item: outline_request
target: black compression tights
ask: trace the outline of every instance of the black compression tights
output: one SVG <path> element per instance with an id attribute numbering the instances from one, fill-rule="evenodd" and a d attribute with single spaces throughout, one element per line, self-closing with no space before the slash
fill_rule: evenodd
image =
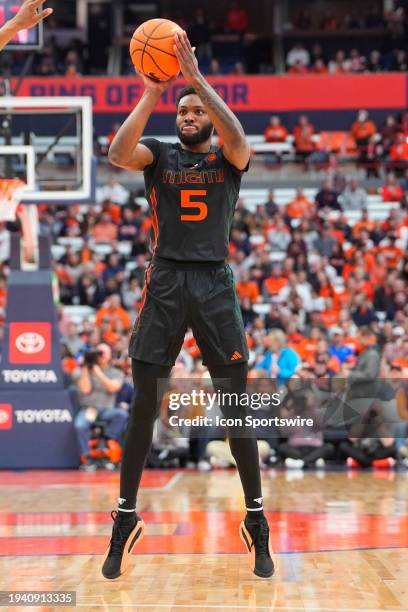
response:
<path id="1" fill-rule="evenodd" d="M 132 359 L 132 371 L 135 390 L 122 460 L 120 480 L 120 498 L 124 499 L 119 508 L 131 510 L 135 508 L 137 494 L 146 458 L 150 448 L 152 440 L 154 423 L 159 413 L 161 399 L 158 395 L 159 381 L 168 378 L 171 370 L 171 366 L 161 366 Z M 228 430 L 231 452 L 236 462 L 244 492 L 246 498 L 260 498 L 262 494 L 257 443 L 255 437 L 240 437 L 240 431 Z M 214 389 L 227 392 L 244 393 L 246 388 L 247 364 L 240 363 L 226 366 L 212 366 L 208 368 L 213 381 L 217 381 Z M 244 419 L 246 412 L 245 408 L 232 403 L 223 409 L 224 416 Z"/>

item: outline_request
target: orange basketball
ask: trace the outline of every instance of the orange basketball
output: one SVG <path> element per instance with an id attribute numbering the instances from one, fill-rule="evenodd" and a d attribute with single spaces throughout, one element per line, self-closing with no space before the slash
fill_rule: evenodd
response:
<path id="1" fill-rule="evenodd" d="M 180 70 L 179 63 L 174 53 L 174 34 L 182 29 L 176 23 L 166 19 L 161 18 L 148 20 L 137 28 L 132 37 L 130 44 L 130 53 L 132 61 L 138 72 L 158 81 L 165 81 L 178 74 Z"/>

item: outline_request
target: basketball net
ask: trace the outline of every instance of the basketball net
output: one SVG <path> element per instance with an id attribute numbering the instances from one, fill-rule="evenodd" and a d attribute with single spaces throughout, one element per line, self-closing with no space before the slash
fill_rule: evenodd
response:
<path id="1" fill-rule="evenodd" d="M 0 222 L 14 221 L 16 217 L 17 208 L 27 187 L 27 186 L 21 179 L 0 179 Z"/>

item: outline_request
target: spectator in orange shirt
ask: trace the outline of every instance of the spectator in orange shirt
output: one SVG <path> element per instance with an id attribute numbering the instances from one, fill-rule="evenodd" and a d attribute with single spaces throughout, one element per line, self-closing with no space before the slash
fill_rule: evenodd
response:
<path id="1" fill-rule="evenodd" d="M 373 301 L 374 295 L 374 289 L 370 281 L 367 279 L 365 269 L 359 266 L 358 266 L 354 272 L 354 276 L 356 281 L 356 285 L 355 290 L 362 293 L 366 296 L 368 300 Z"/>
<path id="2" fill-rule="evenodd" d="M 328 344 L 326 340 L 321 340 L 317 343 L 316 350 L 314 355 L 309 357 L 307 361 L 312 367 L 318 362 L 325 361 L 328 369 L 332 371 L 332 373 L 336 373 L 340 371 L 341 365 L 339 359 L 334 355 L 330 355 L 328 351 Z"/>
<path id="3" fill-rule="evenodd" d="M 387 202 L 400 202 L 402 199 L 404 194 L 403 190 L 401 186 L 398 182 L 394 173 L 390 172 L 387 176 L 385 185 L 380 189 L 380 192 L 384 201 Z"/>
<path id="4" fill-rule="evenodd" d="M 370 120 L 367 110 L 360 110 L 357 115 L 356 121 L 353 124 L 351 128 L 351 134 L 359 148 L 368 146 L 367 145 L 370 137 L 376 133 L 376 127 L 373 121 Z"/>
<path id="5" fill-rule="evenodd" d="M 334 301 L 332 297 L 325 297 L 325 306 L 326 306 L 325 310 L 320 313 L 320 317 L 321 321 L 325 327 L 329 327 L 334 325 L 338 325 L 339 321 L 339 312 L 334 305 Z"/>
<path id="6" fill-rule="evenodd" d="M 238 295 L 241 300 L 244 298 L 249 298 L 252 304 L 257 302 L 258 298 L 260 294 L 259 290 L 258 285 L 255 281 L 251 281 L 249 272 L 245 269 L 241 274 L 241 278 L 240 282 L 236 283 L 236 288 Z"/>
<path id="7" fill-rule="evenodd" d="M 276 264 L 272 267 L 271 275 L 264 280 L 262 288 L 265 297 L 269 297 L 273 295 L 277 295 L 283 287 L 285 287 L 288 282 L 287 278 L 283 276 L 282 271 L 282 265 Z"/>
<path id="8" fill-rule="evenodd" d="M 322 339 L 323 335 L 321 329 L 318 327 L 312 327 L 302 347 L 304 354 L 304 360 L 308 362 L 313 359 L 316 353 L 318 344 Z"/>
<path id="9" fill-rule="evenodd" d="M 286 208 L 286 212 L 287 216 L 291 219 L 300 218 L 306 217 L 311 218 L 315 212 L 315 208 L 314 203 L 305 196 L 303 188 L 299 187 L 296 191 L 296 195 L 294 199 L 288 204 Z"/>
<path id="10" fill-rule="evenodd" d="M 407 137 L 401 132 L 399 132 L 396 137 L 396 142 L 391 146 L 390 151 L 390 158 L 393 162 L 390 164 L 395 171 L 398 176 L 402 176 L 404 172 L 408 165 L 408 146 Z"/>
<path id="11" fill-rule="evenodd" d="M 315 145 L 312 139 L 312 137 L 315 131 L 313 126 L 306 115 L 300 115 L 297 124 L 294 128 L 293 133 L 295 141 L 295 145 L 296 153 L 300 159 L 304 161 L 311 152 L 315 150 Z"/>
<path id="12" fill-rule="evenodd" d="M 126 331 L 131 327 L 131 320 L 129 315 L 125 309 L 121 306 L 119 295 L 113 294 L 106 299 L 102 306 L 97 312 L 95 322 L 96 326 L 100 326 L 104 320 L 109 322 L 110 329 L 113 333 L 116 329 L 116 323 L 118 319 Z"/>
<path id="13" fill-rule="evenodd" d="M 356 143 L 359 154 L 359 159 L 360 163 L 367 163 L 367 149 L 370 139 L 377 131 L 375 124 L 369 118 L 368 112 L 365 110 L 360 110 L 357 115 L 357 119 L 352 126 L 350 132 Z"/>
<path id="14" fill-rule="evenodd" d="M 324 62 L 322 58 L 317 58 L 313 65 L 310 69 L 309 71 L 310 73 L 319 74 L 326 74 L 328 73 L 328 69 Z"/>
<path id="15" fill-rule="evenodd" d="M 375 223 L 369 219 L 368 213 L 368 209 L 363 209 L 362 214 L 360 220 L 355 223 L 352 230 L 353 237 L 359 238 L 362 232 L 365 231 L 369 232 L 373 231 L 374 227 L 375 227 Z"/>
<path id="16" fill-rule="evenodd" d="M 387 270 L 396 269 L 399 263 L 404 257 L 404 252 L 396 245 L 397 235 L 389 233 L 386 240 L 381 242 L 378 249 L 380 253 L 384 256 Z"/>
<path id="17" fill-rule="evenodd" d="M 275 143 L 280 143 L 285 142 L 288 135 L 287 129 L 281 124 L 280 119 L 277 115 L 270 116 L 269 125 L 265 129 L 264 134 L 264 138 L 266 142 Z"/>
<path id="18" fill-rule="evenodd" d="M 370 272 L 370 281 L 374 289 L 383 285 L 387 275 L 386 266 L 386 261 L 384 255 L 378 252 L 375 257 L 375 262 Z"/>
<path id="19" fill-rule="evenodd" d="M 308 67 L 303 64 L 300 60 L 297 60 L 293 65 L 289 67 L 288 72 L 288 74 L 307 74 L 309 71 Z"/>
<path id="20" fill-rule="evenodd" d="M 103 213 L 100 218 L 91 231 L 91 235 L 95 242 L 112 242 L 117 239 L 118 231 L 118 226 L 113 223 L 109 214 L 107 213 Z"/>

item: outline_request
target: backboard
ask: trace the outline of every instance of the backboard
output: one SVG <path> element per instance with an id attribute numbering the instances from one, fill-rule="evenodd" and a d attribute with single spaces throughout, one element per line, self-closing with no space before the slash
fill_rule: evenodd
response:
<path id="1" fill-rule="evenodd" d="M 0 177 L 9 178 L 20 177 L 29 184 L 29 189 L 22 202 L 39 203 L 84 203 L 91 200 L 94 194 L 95 180 L 93 162 L 92 98 L 88 97 L 0 97 Z"/>

